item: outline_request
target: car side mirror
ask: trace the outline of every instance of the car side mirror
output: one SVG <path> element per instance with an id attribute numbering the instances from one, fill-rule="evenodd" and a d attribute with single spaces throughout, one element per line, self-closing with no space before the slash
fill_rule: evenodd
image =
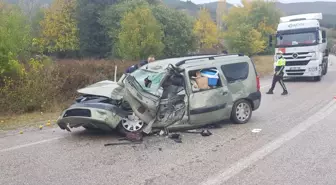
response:
<path id="1" fill-rule="evenodd" d="M 269 35 L 269 47 L 272 47 L 273 43 L 272 45 L 272 35 Z"/>
<path id="2" fill-rule="evenodd" d="M 322 30 L 322 43 L 326 43 L 326 31 L 324 30 Z"/>

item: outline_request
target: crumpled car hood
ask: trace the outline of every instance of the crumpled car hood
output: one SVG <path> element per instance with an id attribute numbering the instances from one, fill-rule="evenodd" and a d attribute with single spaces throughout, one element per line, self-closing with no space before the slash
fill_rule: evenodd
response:
<path id="1" fill-rule="evenodd" d="M 94 95 L 106 97 L 113 99 L 122 99 L 123 97 L 123 92 L 124 88 L 118 84 L 118 82 L 107 80 L 103 81 L 101 81 L 94 84 L 88 86 L 84 88 L 77 90 L 78 93 L 90 95 Z"/>

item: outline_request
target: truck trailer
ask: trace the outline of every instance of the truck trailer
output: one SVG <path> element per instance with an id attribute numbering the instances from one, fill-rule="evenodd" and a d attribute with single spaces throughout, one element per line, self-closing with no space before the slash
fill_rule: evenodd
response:
<path id="1" fill-rule="evenodd" d="M 322 13 L 312 13 L 308 14 L 303 14 L 281 17 L 277 29 L 276 34 L 274 35 L 270 35 L 269 46 L 273 46 L 272 39 L 275 35 L 275 47 L 274 66 L 277 59 L 277 53 L 281 50 L 286 61 L 286 65 L 284 71 L 284 78 L 301 77 L 307 77 L 312 78 L 317 81 L 321 80 L 322 76 L 327 74 L 328 68 L 328 60 L 329 52 L 327 48 L 327 43 L 326 30 L 320 26 L 320 20 L 322 20 Z"/>

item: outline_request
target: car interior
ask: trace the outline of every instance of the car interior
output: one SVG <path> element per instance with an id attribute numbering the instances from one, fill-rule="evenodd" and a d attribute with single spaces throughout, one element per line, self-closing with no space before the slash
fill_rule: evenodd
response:
<path id="1" fill-rule="evenodd" d="M 219 69 L 213 68 L 204 68 L 197 70 L 189 71 L 189 77 L 191 85 L 193 92 L 205 91 L 206 90 L 213 89 L 217 88 L 222 87 L 221 78 L 220 80 L 219 75 L 218 73 L 213 76 L 216 76 L 218 78 L 212 78 L 212 80 L 209 80 L 209 76 L 210 77 L 214 75 L 210 75 L 204 74 L 209 71 L 214 72 L 215 72 Z"/>

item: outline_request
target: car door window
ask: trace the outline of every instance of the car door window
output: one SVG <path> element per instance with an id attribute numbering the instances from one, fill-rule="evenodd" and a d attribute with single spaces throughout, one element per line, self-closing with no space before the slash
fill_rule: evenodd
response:
<path id="1" fill-rule="evenodd" d="M 229 83 L 233 83 L 237 81 L 241 81 L 247 79 L 249 72 L 249 64 L 246 62 L 242 62 L 240 63 L 229 64 L 223 65 L 221 67 L 222 72 L 223 70 L 224 75 Z"/>

